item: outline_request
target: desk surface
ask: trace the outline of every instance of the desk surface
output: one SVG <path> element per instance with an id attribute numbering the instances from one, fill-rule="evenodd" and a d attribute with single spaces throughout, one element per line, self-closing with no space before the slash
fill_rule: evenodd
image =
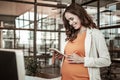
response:
<path id="1" fill-rule="evenodd" d="M 120 58 L 114 58 L 113 57 L 112 62 L 115 62 L 120 63 Z"/>
<path id="2" fill-rule="evenodd" d="M 61 78 L 60 77 L 51 79 L 47 79 L 38 77 L 26 76 L 25 75 L 25 80 L 61 80 Z"/>
<path id="3" fill-rule="evenodd" d="M 120 48 L 109 48 L 109 51 L 114 52 L 120 52 Z"/>

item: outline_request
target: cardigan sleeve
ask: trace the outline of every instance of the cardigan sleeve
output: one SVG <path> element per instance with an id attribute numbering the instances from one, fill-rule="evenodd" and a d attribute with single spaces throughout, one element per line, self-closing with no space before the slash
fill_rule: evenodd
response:
<path id="1" fill-rule="evenodd" d="M 92 39 L 95 39 L 93 40 L 94 42 L 92 44 L 94 43 L 95 45 L 94 49 L 96 49 L 96 51 L 93 51 L 93 53 L 89 53 L 92 54 L 95 56 L 93 56 L 85 57 L 84 60 L 84 66 L 89 67 L 102 67 L 109 66 L 111 63 L 111 61 L 109 53 L 105 40 L 104 35 L 98 30 L 97 30 L 93 32 L 92 35 Z M 98 55 L 97 58 L 94 54 L 97 54 Z M 94 52 L 97 52 L 95 53 Z"/>

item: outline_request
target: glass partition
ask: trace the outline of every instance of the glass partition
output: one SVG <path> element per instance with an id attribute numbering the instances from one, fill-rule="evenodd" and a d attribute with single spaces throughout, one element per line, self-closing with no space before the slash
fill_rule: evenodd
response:
<path id="1" fill-rule="evenodd" d="M 15 38 L 14 35 L 14 31 L 12 30 L 2 30 L 2 34 L 1 32 L 2 36 L 2 41 L 3 39 L 2 43 L 3 42 L 2 44 L 3 48 L 9 49 L 13 49 L 14 47 L 14 42 Z"/>
<path id="2" fill-rule="evenodd" d="M 57 62 L 57 64 L 52 65 L 52 53 L 50 53 L 48 49 L 52 47 L 52 48 L 56 48 L 62 51 L 63 49 L 63 45 L 65 41 L 65 30 L 63 26 L 62 18 L 62 14 L 64 10 L 64 8 L 58 8 L 60 7 L 59 3 L 61 2 L 59 1 L 58 3 L 54 1 L 46 0 L 47 1 L 40 0 L 36 0 L 38 4 L 34 4 L 34 0 L 20 0 L 14 1 L 0 1 L 0 47 L 3 48 L 21 49 L 24 52 L 26 69 L 26 73 L 30 75 L 36 74 L 35 70 L 39 72 L 37 73 L 47 73 L 51 70 L 50 74 L 54 73 L 55 74 L 56 74 L 55 69 L 59 72 L 60 67 L 58 65 L 61 63 Z M 114 1 L 113 0 L 109 0 L 104 2 L 104 0 L 99 0 L 100 2 L 100 13 L 97 12 L 98 6 L 98 4 L 96 0 L 87 0 L 83 1 L 83 6 L 87 11 L 97 25 L 99 20 L 100 30 L 104 33 L 106 41 L 108 47 L 110 52 L 112 53 L 112 57 L 118 57 L 120 56 L 118 53 L 120 52 L 119 47 L 120 49 L 120 43 L 119 39 L 120 31 L 119 26 L 115 26 L 117 28 L 112 28 L 110 27 L 115 27 L 112 25 L 119 25 L 120 21 L 119 6 L 120 2 L 114 3 Z M 117 53 L 115 54 L 113 56 L 113 53 Z M 60 0 L 62 1 L 64 2 L 64 0 Z M 31 71 L 31 73 L 29 72 L 27 71 Z M 51 69 L 55 68 L 54 69 L 54 70 Z M 109 27 L 107 28 L 104 27 Z M 33 70 L 30 69 L 32 68 Z"/>

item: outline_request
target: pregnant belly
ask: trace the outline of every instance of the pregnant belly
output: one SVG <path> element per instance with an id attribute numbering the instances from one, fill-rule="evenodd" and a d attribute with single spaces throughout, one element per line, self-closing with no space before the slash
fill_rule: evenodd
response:
<path id="1" fill-rule="evenodd" d="M 88 70 L 85 66 L 84 68 L 84 64 L 70 64 L 66 61 L 64 61 L 62 66 L 61 71 L 62 75 L 66 76 L 67 77 L 75 77 L 73 76 L 82 77 L 88 77 Z"/>

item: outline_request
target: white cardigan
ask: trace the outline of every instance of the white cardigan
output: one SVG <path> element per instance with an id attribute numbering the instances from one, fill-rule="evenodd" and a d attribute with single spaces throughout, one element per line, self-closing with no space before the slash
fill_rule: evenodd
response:
<path id="1" fill-rule="evenodd" d="M 101 80 L 100 73 L 100 69 L 98 68 L 108 66 L 111 64 L 111 61 L 107 46 L 106 47 L 106 43 L 104 37 L 104 35 L 99 31 L 101 30 L 95 29 L 89 29 L 88 27 L 85 40 L 85 55 L 84 62 L 84 66 L 88 68 L 88 71 L 90 80 Z"/>
<path id="2" fill-rule="evenodd" d="M 87 29 L 87 32 L 85 42 L 85 56 L 87 56 L 83 59 L 85 59 L 84 66 L 87 67 L 88 67 L 88 69 L 90 80 L 101 80 L 100 75 L 100 69 L 98 68 L 108 66 L 112 63 L 111 62 L 110 55 L 106 44 L 104 36 L 100 31 L 101 30 L 95 29 Z"/>

